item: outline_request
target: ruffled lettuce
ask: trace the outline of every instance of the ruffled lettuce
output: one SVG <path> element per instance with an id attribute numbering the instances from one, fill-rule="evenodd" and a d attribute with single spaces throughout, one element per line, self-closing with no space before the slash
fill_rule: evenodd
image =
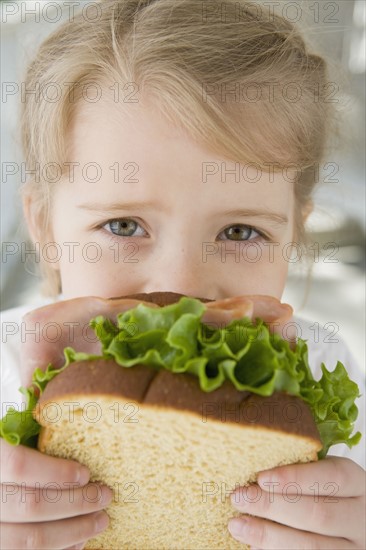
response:
<path id="1" fill-rule="evenodd" d="M 8 409 L 6 415 L 0 421 L 0 437 L 4 438 L 8 443 L 15 445 L 20 444 L 34 448 L 37 447 L 38 436 L 41 427 L 33 417 L 32 412 L 36 405 L 41 394 L 50 380 L 51 380 L 71 363 L 77 361 L 100 357 L 76 351 L 69 347 L 64 349 L 65 364 L 59 368 L 54 368 L 52 364 L 48 365 L 44 372 L 39 368 L 35 369 L 32 376 L 32 383 L 28 388 L 20 387 L 19 390 L 25 397 L 24 407 L 20 411 L 11 406 Z"/>
<path id="2" fill-rule="evenodd" d="M 166 369 L 174 373 L 185 372 L 197 376 L 202 390 L 209 393 L 219 387 L 228 379 L 238 390 L 245 390 L 264 396 L 269 396 L 278 390 L 301 398 L 310 406 L 324 447 L 318 457 L 324 457 L 332 444 L 344 443 L 350 447 L 358 443 L 361 437 L 361 433 L 352 434 L 358 411 L 355 400 L 359 395 L 358 385 L 351 381 L 342 363 L 338 362 L 334 370 L 330 371 L 322 364 L 322 378 L 318 381 L 314 380 L 308 362 L 308 353 L 306 341 L 299 338 L 294 350 L 279 335 L 270 333 L 266 324 L 259 318 L 254 322 L 245 317 L 222 328 L 202 323 L 201 319 L 205 307 L 198 299 L 183 297 L 177 303 L 159 308 L 152 308 L 142 304 L 117 316 L 116 324 L 102 316 L 95 317 L 90 323 L 102 345 L 102 355 L 90 355 L 76 351 L 69 347 L 64 350 L 65 364 L 56 370 L 50 363 L 45 372 L 38 369 L 33 373 L 32 387 L 19 389 L 26 397 L 26 409 L 20 412 L 10 408 L 0 423 L 0 435 L 10 443 L 36 446 L 40 425 L 32 418 L 32 412 L 47 383 L 73 361 L 113 358 L 121 367 L 130 368 L 137 364 L 144 364 L 156 369 Z"/>

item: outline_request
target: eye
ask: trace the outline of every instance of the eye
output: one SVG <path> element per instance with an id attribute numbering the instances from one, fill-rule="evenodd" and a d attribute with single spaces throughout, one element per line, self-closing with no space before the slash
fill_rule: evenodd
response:
<path id="1" fill-rule="evenodd" d="M 262 233 L 247 225 L 238 224 L 229 227 L 224 230 L 219 234 L 219 238 L 223 238 L 223 240 L 230 240 L 245 241 L 253 239 L 257 237 L 257 236 L 264 237 Z M 221 236 L 224 235 L 224 237 Z"/>
<path id="2" fill-rule="evenodd" d="M 112 220 L 106 223 L 103 228 L 117 236 L 122 237 L 127 237 L 144 236 L 148 233 L 134 220 L 129 218 L 123 218 L 116 220 Z"/>

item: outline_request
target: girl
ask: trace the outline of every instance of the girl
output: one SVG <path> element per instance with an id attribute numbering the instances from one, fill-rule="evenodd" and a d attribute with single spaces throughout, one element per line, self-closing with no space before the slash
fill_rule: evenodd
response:
<path id="1" fill-rule="evenodd" d="M 37 92 L 26 95 L 22 116 L 22 133 L 27 166 L 36 170 L 22 190 L 24 212 L 33 242 L 39 243 L 41 266 L 51 299 L 57 302 L 26 314 L 25 308 L 12 309 L 3 316 L 4 338 L 3 403 L 19 401 L 17 387 L 29 384 L 34 366 L 62 363 L 62 350 L 68 343 L 80 351 L 90 351 L 94 348 L 80 328 L 95 314 L 116 315 L 119 305 L 106 299 L 139 292 L 170 291 L 214 299 L 249 294 L 263 294 L 281 298 L 287 279 L 289 248 L 305 242 L 304 223 L 312 208 L 312 193 L 335 115 L 324 94 L 327 72 L 323 58 L 310 53 L 295 27 L 283 18 L 268 14 L 247 1 L 145 0 L 107 0 L 95 5 L 95 16 L 83 12 L 72 18 L 44 42 L 27 72 L 25 88 Z M 361 450 L 343 448 L 318 463 L 283 467 L 258 475 L 263 497 L 256 503 L 234 499 L 233 505 L 249 515 L 230 522 L 228 531 L 238 540 L 258 548 L 364 548 L 364 474 Z M 97 498 L 85 500 L 82 489 L 88 484 L 89 472 L 73 461 L 51 458 L 25 447 L 11 447 L 1 440 L 2 463 L 1 548 L 78 548 L 107 525 L 108 517 L 103 510 L 113 498 L 108 487 L 101 487 Z M 311 343 L 313 334 L 305 321 L 295 317 L 294 325 L 309 344 L 310 362 L 318 378 L 322 360 L 328 367 L 341 360 L 362 389 L 363 380 L 345 343 Z M 289 483 L 301 488 L 301 499 L 290 502 L 282 497 L 283 486 Z M 60 498 L 53 498 L 51 482 L 64 486 Z M 329 502 L 329 484 L 336 489 L 336 500 Z"/>

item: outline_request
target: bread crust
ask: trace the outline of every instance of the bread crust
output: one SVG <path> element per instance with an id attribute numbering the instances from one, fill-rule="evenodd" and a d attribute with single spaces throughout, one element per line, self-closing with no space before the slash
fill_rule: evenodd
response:
<path id="1" fill-rule="evenodd" d="M 203 422 L 212 421 L 234 423 L 246 426 L 256 426 L 309 438 L 321 446 L 319 434 L 311 412 L 306 403 L 299 398 L 282 392 L 276 392 L 267 398 L 250 392 L 237 390 L 229 381 L 225 381 L 221 387 L 211 392 L 202 391 L 197 377 L 188 373 L 172 373 L 164 369 L 158 370 L 145 365 L 138 365 L 128 368 L 120 366 L 112 359 L 74 362 L 52 380 L 46 387 L 38 402 L 34 412 L 35 418 L 40 418 L 42 408 L 52 402 L 69 401 L 71 396 L 102 396 L 134 401 L 140 404 L 156 406 L 168 409 L 177 409 L 193 413 L 201 418 Z"/>

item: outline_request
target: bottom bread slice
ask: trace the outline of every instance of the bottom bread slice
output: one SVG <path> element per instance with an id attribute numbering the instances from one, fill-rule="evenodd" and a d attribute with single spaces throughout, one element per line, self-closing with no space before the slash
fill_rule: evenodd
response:
<path id="1" fill-rule="evenodd" d="M 229 496 L 231 491 L 255 481 L 258 472 L 279 465 L 316 460 L 321 444 L 309 410 L 299 399 L 282 394 L 264 398 L 250 394 L 244 401 L 240 393 L 228 386 L 231 401 L 221 401 L 222 389 L 204 395 L 197 386 L 198 382 L 193 376 L 163 372 L 154 377 L 155 394 L 149 381 L 150 393 L 146 391 L 136 399 L 131 398 L 134 393 L 126 381 L 124 397 L 122 388 L 106 389 L 106 376 L 96 387 L 95 364 L 86 379 L 84 371 L 84 393 L 80 392 L 77 376 L 89 366 L 72 365 L 50 382 L 37 407 L 35 416 L 42 425 L 38 446 L 41 451 L 50 455 L 74 459 L 87 466 L 91 472 L 91 481 L 102 481 L 114 490 L 114 499 L 107 509 L 110 520 L 109 528 L 86 544 L 87 549 L 113 550 L 128 549 L 155 550 L 240 549 L 247 548 L 230 536 L 227 526 L 229 518 L 242 515 L 232 506 Z M 133 378 L 132 370 L 110 365 L 111 374 L 123 371 L 121 376 Z M 85 490 L 84 499 L 94 500 L 97 494 L 96 488 Z M 172 389 L 175 383 L 183 387 L 179 396 Z M 241 399 L 235 404 L 232 400 L 239 395 Z M 257 499 L 264 498 L 259 490 Z"/>

